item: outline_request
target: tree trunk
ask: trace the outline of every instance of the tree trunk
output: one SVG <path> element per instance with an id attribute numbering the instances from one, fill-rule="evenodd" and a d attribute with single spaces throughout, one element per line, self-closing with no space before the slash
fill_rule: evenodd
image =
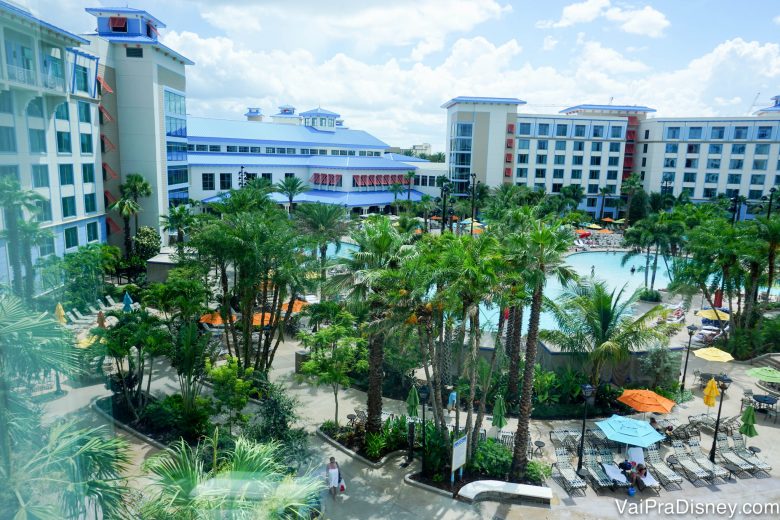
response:
<path id="1" fill-rule="evenodd" d="M 338 426 L 339 408 L 338 394 L 339 386 L 340 385 L 336 384 L 332 386 L 334 395 L 335 408 L 334 421 L 337 427 Z"/>
<path id="2" fill-rule="evenodd" d="M 324 302 L 324 287 L 326 280 L 326 273 L 327 251 L 327 243 L 319 246 L 320 254 L 320 302 Z"/>
<path id="3" fill-rule="evenodd" d="M 467 409 L 466 432 L 469 437 L 467 440 L 467 453 L 469 456 L 475 446 L 472 443 L 473 436 L 474 402 L 476 392 L 479 339 L 479 329 L 478 306 L 473 304 L 469 310 L 471 329 L 470 334 L 471 338 L 471 342 L 469 365 L 469 393 L 467 401 Z"/>
<path id="4" fill-rule="evenodd" d="M 650 254 L 651 248 L 649 245 L 646 250 L 646 262 L 644 276 L 644 286 L 646 290 L 648 287 L 649 265 L 650 267 Z"/>
<path id="5" fill-rule="evenodd" d="M 543 284 L 538 284 L 534 289 L 529 320 L 529 326 L 526 346 L 522 393 L 520 401 L 520 410 L 517 430 L 515 436 L 513 457 L 510 472 L 510 480 L 519 481 L 524 478 L 527 464 L 527 448 L 529 440 L 529 429 L 531 410 L 534 374 L 534 368 L 537 346 L 540 316 L 543 296 Z"/>
<path id="6" fill-rule="evenodd" d="M 769 302 L 769 298 L 771 290 L 773 285 L 775 272 L 776 254 L 776 250 L 774 246 L 770 245 L 768 256 L 768 283 L 766 293 L 766 301 Z"/>
<path id="7" fill-rule="evenodd" d="M 479 433 L 485 415 L 487 396 L 490 391 L 492 381 L 498 358 L 502 348 L 502 340 L 501 338 L 506 320 L 499 318 L 498 329 L 492 355 L 487 383 L 482 390 L 482 397 L 474 427 L 472 442 L 472 450 L 470 456 L 473 456 L 476 450 L 476 446 L 478 445 Z"/>
<path id="8" fill-rule="evenodd" d="M 651 292 L 654 288 L 654 283 L 655 281 L 657 268 L 659 251 L 659 246 L 660 245 L 656 244 L 652 271 L 652 275 L 650 288 Z"/>
<path id="9" fill-rule="evenodd" d="M 130 228 L 130 221 L 129 217 L 122 217 L 124 224 L 124 237 L 125 255 L 125 259 L 129 259 L 132 249 L 131 237 Z"/>
<path id="10" fill-rule="evenodd" d="M 384 337 L 380 334 L 372 334 L 369 340 L 368 365 L 367 412 L 367 418 L 366 431 L 376 433 L 381 432 L 381 427 L 383 372 L 384 351 L 383 344 Z"/>
<path id="11" fill-rule="evenodd" d="M 25 273 L 24 282 L 24 299 L 31 310 L 33 306 L 33 302 L 35 281 L 35 271 L 32 259 L 32 255 L 31 251 L 32 245 L 29 240 L 24 239 L 22 248 L 22 252 L 21 252 L 23 259 Z"/>
<path id="12" fill-rule="evenodd" d="M 11 207 L 3 208 L 3 214 L 7 237 L 7 249 L 11 270 L 13 274 L 12 287 L 15 294 L 21 298 L 23 297 L 23 288 L 22 267 L 20 255 L 20 246 L 18 220 L 18 212 L 16 207 Z"/>
<path id="13" fill-rule="evenodd" d="M 524 309 L 522 304 L 511 307 L 510 314 L 510 325 L 512 329 L 511 334 L 508 338 L 508 345 L 509 365 L 507 395 L 507 408 L 512 409 L 517 406 L 519 398 L 519 388 L 518 390 L 521 346 L 522 330 L 522 324 Z M 509 352 L 511 348 L 511 355 Z"/>

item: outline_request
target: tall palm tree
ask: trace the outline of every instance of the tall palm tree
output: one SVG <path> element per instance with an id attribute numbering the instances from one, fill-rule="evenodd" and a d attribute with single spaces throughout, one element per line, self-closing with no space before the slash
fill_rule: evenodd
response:
<path id="1" fill-rule="evenodd" d="M 161 217 L 161 224 L 166 231 L 175 231 L 177 235 L 177 247 L 183 248 L 185 234 L 195 221 L 195 217 L 190 213 L 190 209 L 188 205 L 182 204 L 168 209 L 168 214 Z M 169 246 L 170 244 L 170 235 L 169 237 Z"/>
<path id="2" fill-rule="evenodd" d="M 620 189 L 621 196 L 626 196 L 626 208 L 625 225 L 628 226 L 630 222 L 628 212 L 628 208 L 630 208 L 634 196 L 638 191 L 642 189 L 642 182 L 640 177 L 633 172 L 629 177 L 622 181 Z"/>
<path id="3" fill-rule="evenodd" d="M 295 222 L 300 230 L 311 238 L 316 245 L 320 256 L 320 298 L 323 299 L 323 290 L 326 277 L 327 249 L 329 244 L 334 243 L 339 248 L 342 238 L 349 233 L 351 225 L 344 208 L 337 205 L 318 203 L 300 205 L 295 215 Z"/>
<path id="4" fill-rule="evenodd" d="M 131 173 L 127 175 L 124 183 L 120 185 L 120 192 L 123 197 L 127 197 L 134 201 L 140 208 L 139 199 L 151 196 L 152 192 L 151 185 L 141 174 L 135 173 Z M 139 210 L 134 215 L 135 233 L 138 233 L 139 227 L 138 216 Z"/>
<path id="5" fill-rule="evenodd" d="M 568 211 L 573 211 L 577 209 L 585 196 L 584 188 L 580 185 L 569 185 L 561 188 L 560 193 L 564 200 L 564 208 Z"/>
<path id="6" fill-rule="evenodd" d="M 28 221 L 23 221 L 19 223 L 19 232 L 22 246 L 21 253 L 25 271 L 24 290 L 24 297 L 28 305 L 32 306 L 35 282 L 35 270 L 32 258 L 32 248 L 41 244 L 44 240 L 49 239 L 53 236 L 52 232 L 47 229 L 41 229 L 37 221 L 30 220 Z"/>
<path id="7" fill-rule="evenodd" d="M 530 223 L 526 241 L 528 262 L 526 273 L 527 279 L 532 292 L 532 296 L 526 347 L 518 426 L 515 436 L 513 457 L 509 477 L 520 481 L 524 476 L 527 463 L 527 452 L 533 388 L 534 369 L 539 331 L 539 324 L 547 276 L 553 276 L 564 282 L 575 277 L 575 273 L 563 263 L 563 258 L 573 241 L 571 229 L 557 221 L 550 222 L 539 220 Z"/>
<path id="8" fill-rule="evenodd" d="M 404 178 L 407 184 L 407 202 L 411 204 L 411 194 L 413 182 L 415 175 L 415 171 L 411 170 L 404 174 Z"/>
<path id="9" fill-rule="evenodd" d="M 20 234 L 19 223 L 23 216 L 25 211 L 29 212 L 35 209 L 35 203 L 40 200 L 44 200 L 41 196 L 31 190 L 22 190 L 18 181 L 14 179 L 2 178 L 0 182 L 0 208 L 2 208 L 6 239 L 7 244 L 6 248 L 13 277 L 12 282 L 12 289 L 19 297 L 23 297 L 23 284 Z"/>
<path id="10" fill-rule="evenodd" d="M 606 186 L 599 189 L 599 193 L 601 200 L 600 209 L 598 218 L 599 222 L 604 216 L 604 211 L 607 204 L 608 198 L 612 195 L 612 191 Z"/>
<path id="11" fill-rule="evenodd" d="M 766 243 L 767 249 L 767 261 L 768 265 L 767 278 L 766 300 L 769 301 L 769 296 L 775 280 L 775 272 L 777 261 L 777 255 L 780 250 L 780 217 L 775 216 L 774 218 L 758 218 L 758 237 Z"/>
<path id="12" fill-rule="evenodd" d="M 403 185 L 399 183 L 392 183 L 388 189 L 393 195 L 393 205 L 397 214 L 398 211 L 397 200 L 399 195 L 404 191 Z"/>
<path id="13" fill-rule="evenodd" d="M 662 306 L 656 306 L 638 316 L 634 315 L 633 306 L 638 301 L 640 290 L 626 296 L 624 288 L 610 291 L 604 282 L 594 282 L 586 280 L 576 284 L 569 284 L 564 293 L 550 306 L 557 325 L 557 330 L 546 330 L 539 333 L 542 339 L 558 346 L 564 351 L 582 355 L 590 366 L 589 383 L 597 389 L 604 366 L 614 366 L 628 358 L 630 352 L 658 344 L 665 344 L 674 327 L 670 324 L 653 325 L 662 312 Z"/>
<path id="14" fill-rule="evenodd" d="M 118 212 L 123 221 L 124 227 L 124 239 L 125 259 L 129 258 L 132 251 L 132 246 L 130 224 L 131 217 L 135 216 L 137 221 L 137 216 L 141 209 L 140 205 L 130 197 L 123 196 L 109 206 L 109 209 Z"/>
<path id="15" fill-rule="evenodd" d="M 293 201 L 296 196 L 309 190 L 310 188 L 306 183 L 296 176 L 287 176 L 282 180 L 274 185 L 273 186 L 273 190 L 287 197 L 288 201 L 288 213 L 292 216 Z"/>
<path id="16" fill-rule="evenodd" d="M 424 221 L 424 228 L 425 232 L 428 232 L 429 226 L 429 218 L 432 212 L 436 209 L 436 205 L 434 200 L 432 196 L 427 194 L 423 194 L 420 201 L 418 203 L 417 208 L 422 214 Z"/>

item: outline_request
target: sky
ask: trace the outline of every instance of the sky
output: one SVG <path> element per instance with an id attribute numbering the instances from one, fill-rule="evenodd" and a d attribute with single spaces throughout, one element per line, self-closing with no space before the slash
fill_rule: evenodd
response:
<path id="1" fill-rule="evenodd" d="M 435 152 L 445 150 L 446 114 L 441 105 L 456 95 L 517 97 L 527 102 L 520 111 L 553 114 L 566 107 L 583 103 L 641 104 L 655 108 L 658 116 L 743 116 L 771 103 L 769 98 L 780 93 L 780 2 L 773 0 L 668 0 L 620 2 L 615 0 L 549 1 L 455 0 L 186 0 L 106 2 L 77 0 L 21 0 L 36 15 L 79 34 L 94 31 L 94 18 L 82 11 L 85 7 L 117 4 L 146 10 L 168 25 L 160 31 L 162 42 L 196 62 L 187 69 L 187 110 L 190 115 L 240 119 L 248 106 L 259 106 L 269 116 L 282 104 L 293 104 L 300 112 L 319 106 L 341 113 L 347 127 L 366 130 L 393 146 L 407 147 L 422 142 L 431 143 Z"/>

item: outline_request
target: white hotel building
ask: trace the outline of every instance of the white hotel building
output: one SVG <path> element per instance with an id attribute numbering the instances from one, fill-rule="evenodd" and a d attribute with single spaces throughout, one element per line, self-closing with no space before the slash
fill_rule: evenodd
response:
<path id="1" fill-rule="evenodd" d="M 447 109 L 447 157 L 450 178 L 455 182 L 459 192 L 465 192 L 470 174 L 475 172 L 478 180 L 491 186 L 512 182 L 556 194 L 565 185 L 581 185 L 586 196 L 581 209 L 597 215 L 602 213 L 606 216 L 617 216 L 613 195 L 619 195 L 622 180 L 633 173 L 639 174 L 648 192 L 668 191 L 676 196 L 685 191 L 695 201 L 707 200 L 718 194 L 740 195 L 752 200 L 760 199 L 771 187 L 780 183 L 780 166 L 778 156 L 780 145 L 780 96 L 773 98 L 775 105 L 759 111 L 754 117 L 720 118 L 650 118 L 655 109 L 642 106 L 580 105 L 568 108 L 555 115 L 525 114 L 517 111 L 525 102 L 515 98 L 457 97 L 442 105 Z"/>

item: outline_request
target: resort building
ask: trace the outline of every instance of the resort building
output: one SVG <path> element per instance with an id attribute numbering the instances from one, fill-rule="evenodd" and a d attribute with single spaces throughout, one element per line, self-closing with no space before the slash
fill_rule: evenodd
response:
<path id="1" fill-rule="evenodd" d="M 407 172 L 420 170 L 419 165 L 427 162 L 416 158 L 384 153 L 388 145 L 365 131 L 347 128 L 339 114 L 318 108 L 296 114 L 295 107 L 284 105 L 266 122 L 261 109 L 252 107 L 244 114 L 247 120 L 228 120 L 192 117 L 187 118 L 188 140 L 189 198 L 209 203 L 220 200 L 228 190 L 242 187 L 250 180 L 260 178 L 275 184 L 287 177 L 298 177 L 312 188 L 295 198 L 293 203 L 318 202 L 342 205 L 357 214 L 388 212 L 395 199 L 420 200 L 422 193 L 416 190 L 395 194 L 390 190 L 393 183 L 409 188 Z M 290 204 L 283 195 L 275 193 L 271 196 L 282 205 Z"/>
<path id="2" fill-rule="evenodd" d="M 33 264 L 41 257 L 74 251 L 78 246 L 105 240 L 103 186 L 100 173 L 101 151 L 98 144 L 100 135 L 98 105 L 99 93 L 96 81 L 98 56 L 84 50 L 89 41 L 38 18 L 23 8 L 6 2 L 0 2 L 0 53 L 4 58 L 0 67 L 0 177 L 9 177 L 18 180 L 23 190 L 32 190 L 43 198 L 37 202 L 35 217 L 41 228 L 50 232 L 51 236 L 37 241 L 30 251 Z M 8 260 L 8 243 L 0 239 L 0 284 L 9 284 L 12 278 Z M 6 222 L 0 221 L 0 230 L 6 230 Z M 25 211 L 24 220 L 30 220 L 32 215 Z"/>
<path id="3" fill-rule="evenodd" d="M 581 105 L 568 108 L 555 115 L 525 114 L 517 111 L 525 102 L 515 98 L 457 97 L 441 106 L 447 109 L 447 160 L 449 177 L 455 183 L 456 192 L 464 194 L 468 191 L 470 174 L 476 174 L 476 179 L 490 186 L 513 183 L 556 194 L 567 185 L 581 185 L 586 198 L 579 209 L 598 215 L 617 217 L 619 210 L 617 206 L 622 181 L 634 172 L 643 180 L 645 190 L 652 192 L 664 191 L 677 196 L 685 191 L 693 201 L 707 200 L 719 194 L 745 197 L 750 200 L 760 199 L 773 186 L 780 183 L 780 163 L 778 156 L 780 145 L 780 96 L 773 98 L 775 105 L 759 111 L 756 116 L 732 118 L 649 118 L 656 110 L 643 106 Z"/>

